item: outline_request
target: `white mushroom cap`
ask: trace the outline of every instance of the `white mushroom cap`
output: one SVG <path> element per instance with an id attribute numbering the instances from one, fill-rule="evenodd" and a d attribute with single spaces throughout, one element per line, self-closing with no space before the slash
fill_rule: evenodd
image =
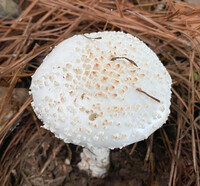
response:
<path id="1" fill-rule="evenodd" d="M 62 139 L 66 142 L 84 146 L 92 146 L 102 148 L 119 148 L 144 139 L 146 138 L 163 125 L 167 119 L 170 112 L 171 86 L 172 81 L 167 71 L 154 52 L 141 41 L 132 35 L 121 32 L 109 32 L 107 31 L 82 35 L 76 35 L 62 42 L 52 50 L 32 77 L 31 92 L 33 97 L 33 101 L 32 105 L 39 119 L 43 121 L 45 128 L 50 130 L 58 137 Z M 127 57 L 125 58 L 114 58 L 116 57 Z"/>

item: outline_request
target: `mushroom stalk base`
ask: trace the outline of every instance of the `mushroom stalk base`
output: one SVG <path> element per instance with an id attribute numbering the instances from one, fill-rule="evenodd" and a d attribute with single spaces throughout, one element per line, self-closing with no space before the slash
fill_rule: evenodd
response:
<path id="1" fill-rule="evenodd" d="M 94 177 L 104 177 L 106 174 L 108 170 L 110 161 L 109 158 L 110 150 L 107 148 L 101 148 L 92 147 L 88 148 L 84 148 L 82 153 L 80 154 L 81 158 L 81 160 L 78 164 L 79 169 L 81 170 L 85 170 L 86 172 Z"/>

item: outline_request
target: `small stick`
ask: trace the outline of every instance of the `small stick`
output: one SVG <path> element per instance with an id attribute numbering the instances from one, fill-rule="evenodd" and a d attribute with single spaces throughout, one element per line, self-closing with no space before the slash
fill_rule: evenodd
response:
<path id="1" fill-rule="evenodd" d="M 160 103 L 160 100 L 150 95 L 144 91 L 140 88 L 136 88 L 136 90 L 142 93 L 143 93 L 154 100 Z"/>
<path id="2" fill-rule="evenodd" d="M 92 38 L 89 37 L 84 34 L 83 35 L 84 37 L 88 39 L 102 39 L 102 37 L 98 37 Z"/>
<path id="3" fill-rule="evenodd" d="M 125 59 L 132 63 L 137 67 L 138 67 L 136 63 L 132 60 L 126 57 L 115 57 L 111 58 L 111 62 L 112 61 L 119 59 Z"/>
<path id="4" fill-rule="evenodd" d="M 135 150 L 136 146 L 137 146 L 137 142 L 133 144 L 131 151 L 129 154 L 130 155 L 132 155 Z"/>

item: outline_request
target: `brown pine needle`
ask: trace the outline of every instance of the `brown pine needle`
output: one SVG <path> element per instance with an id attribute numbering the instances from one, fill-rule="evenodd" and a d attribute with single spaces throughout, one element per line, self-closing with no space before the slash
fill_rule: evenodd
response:
<path id="1" fill-rule="evenodd" d="M 140 88 L 136 88 L 136 90 L 142 93 L 143 93 L 154 100 L 160 103 L 160 100 L 152 96 L 144 91 Z"/>
<path id="2" fill-rule="evenodd" d="M 112 61 L 120 59 L 125 59 L 133 64 L 137 67 L 138 67 L 136 63 L 132 60 L 126 57 L 115 57 L 111 58 L 111 62 Z"/>

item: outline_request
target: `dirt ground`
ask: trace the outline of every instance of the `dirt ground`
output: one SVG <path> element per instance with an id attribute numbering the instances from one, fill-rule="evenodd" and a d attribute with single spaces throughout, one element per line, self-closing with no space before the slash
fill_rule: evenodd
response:
<path id="1" fill-rule="evenodd" d="M 131 151 L 134 145 L 129 146 L 120 150 L 121 149 L 112 150 L 110 157 L 111 162 L 109 171 L 106 177 L 102 179 L 92 178 L 83 171 L 81 171 L 77 168 L 77 164 L 80 160 L 80 153 L 83 149 L 74 145 L 67 145 L 62 141 L 54 137 L 53 134 L 41 128 L 39 134 L 37 129 L 32 129 L 31 134 L 23 140 L 24 148 L 20 150 L 15 158 L 14 162 L 20 159 L 20 163 L 12 171 L 12 175 L 9 182 L 13 185 L 33 185 L 37 186 L 42 185 L 47 185 L 51 186 L 56 185 L 69 185 L 98 186 L 104 185 L 108 186 L 115 185 L 113 186 L 128 185 L 133 186 L 152 185 L 168 185 L 170 164 L 163 169 L 161 163 L 170 161 L 167 157 L 160 149 L 158 152 L 156 146 L 163 146 L 162 141 L 154 142 L 151 157 L 146 157 L 147 153 L 146 149 L 148 141 L 144 141 L 137 144 L 133 153 Z M 65 162 L 66 158 L 70 159 L 70 164 Z M 159 132 L 155 134 L 159 137 Z"/>

